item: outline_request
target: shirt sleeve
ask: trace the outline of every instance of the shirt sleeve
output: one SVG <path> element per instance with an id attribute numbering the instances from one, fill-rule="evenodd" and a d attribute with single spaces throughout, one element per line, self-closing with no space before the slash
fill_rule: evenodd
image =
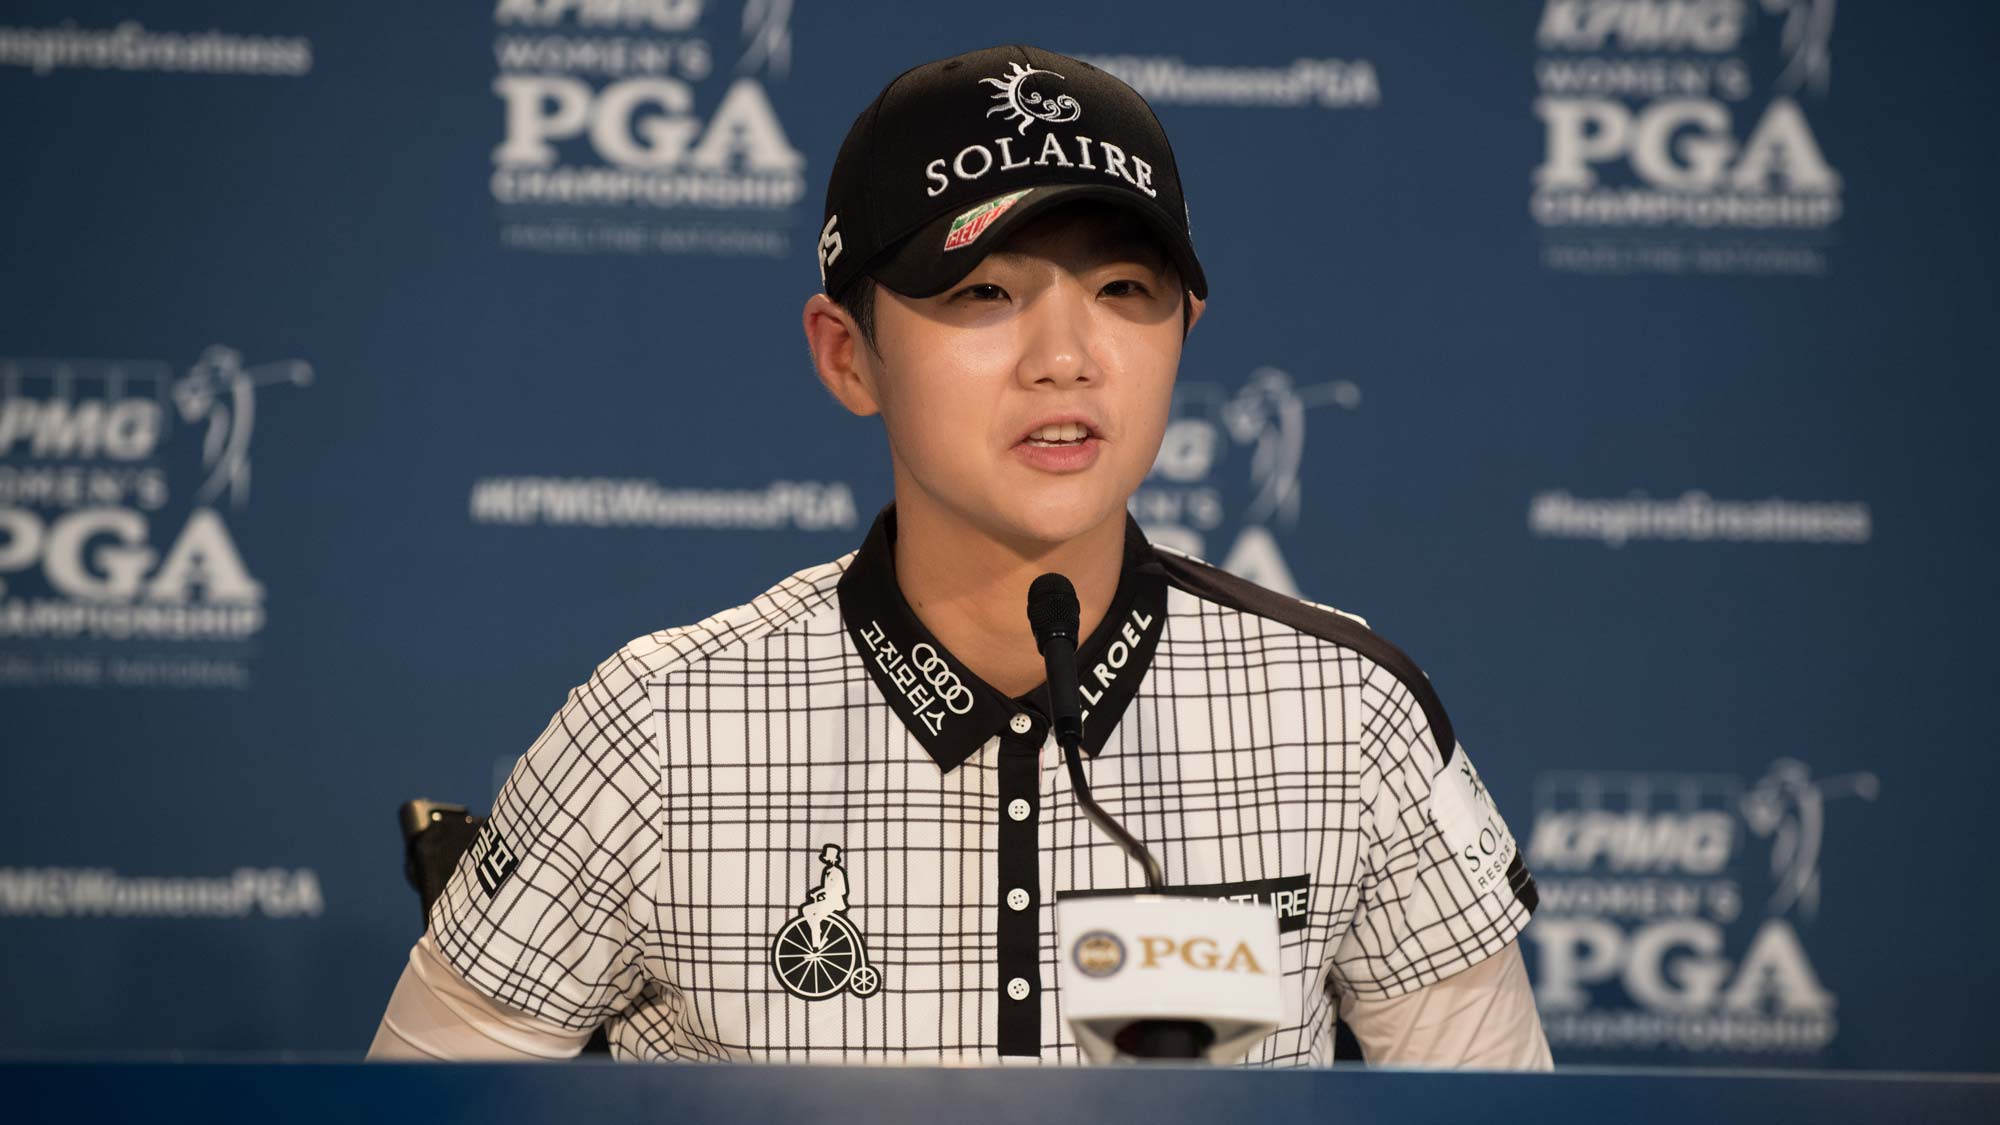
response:
<path id="1" fill-rule="evenodd" d="M 1344 990 L 1364 1000 L 1397 996 L 1462 971 L 1506 947 L 1527 923 L 1536 900 L 1533 884 L 1513 838 L 1461 744 L 1448 757 L 1439 752 L 1424 714 L 1409 690 L 1388 672 L 1375 666 L 1364 683 L 1359 795 L 1362 805 L 1358 898 L 1350 929 L 1333 954 L 1333 972 Z"/>
<path id="2" fill-rule="evenodd" d="M 547 1026 L 523 1014 L 506 1009 L 464 982 L 441 958 L 429 933 L 414 946 L 366 1056 L 372 1060 L 454 1060 L 527 1061 L 570 1058 L 579 1053 L 591 1033 Z"/>
<path id="3" fill-rule="evenodd" d="M 1497 954 L 1453 976 L 1390 999 L 1362 1000 L 1346 993 L 1340 997 L 1339 1015 L 1353 1030 L 1368 1066 L 1547 1071 L 1554 1067 L 1517 940 Z"/>
<path id="4" fill-rule="evenodd" d="M 658 766 L 655 747 L 647 736 L 649 705 L 643 669 L 628 648 L 605 662 L 569 699 L 518 763 L 497 796 L 492 813 L 431 910 L 430 935 L 441 958 L 466 983 L 500 1004 L 557 1028 L 591 1029 L 627 1006 L 642 986 L 642 955 L 653 909 L 652 888 L 659 861 Z"/>

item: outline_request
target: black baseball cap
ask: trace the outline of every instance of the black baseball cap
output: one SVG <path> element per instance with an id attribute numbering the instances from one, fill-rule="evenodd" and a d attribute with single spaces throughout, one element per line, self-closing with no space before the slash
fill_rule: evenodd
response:
<path id="1" fill-rule="evenodd" d="M 864 273 L 907 297 L 935 296 L 959 281 L 1012 230 L 1058 204 L 1089 199 L 1130 208 L 1156 233 L 1187 289 L 1205 299 L 1208 287 L 1189 234 L 1188 213 L 1173 153 L 1157 117 L 1136 91 L 1111 74 L 1074 58 L 1029 46 L 1007 44 L 920 65 L 893 79 L 857 118 L 842 145 L 830 175 L 818 250 L 823 285 L 837 297 Z"/>

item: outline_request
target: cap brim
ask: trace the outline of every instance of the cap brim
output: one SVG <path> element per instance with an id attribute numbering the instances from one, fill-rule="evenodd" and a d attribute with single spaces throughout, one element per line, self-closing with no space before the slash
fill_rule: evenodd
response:
<path id="1" fill-rule="evenodd" d="M 1122 207 L 1142 219 L 1155 234 L 1179 274 L 1184 288 L 1203 300 L 1207 295 L 1206 279 L 1185 229 L 1130 189 L 1105 185 L 1041 185 L 1028 189 L 965 244 L 947 249 L 955 223 L 984 209 L 1002 204 L 1017 192 L 1004 193 L 959 214 L 940 216 L 903 240 L 884 260 L 866 270 L 881 284 L 898 293 L 915 298 L 935 296 L 959 282 L 1014 231 L 1057 206 L 1080 201 L 1099 201 Z"/>

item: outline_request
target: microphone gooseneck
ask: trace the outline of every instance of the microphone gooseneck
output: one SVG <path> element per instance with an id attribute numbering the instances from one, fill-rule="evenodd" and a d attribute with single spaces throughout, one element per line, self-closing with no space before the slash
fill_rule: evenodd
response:
<path id="1" fill-rule="evenodd" d="M 1081 704 L 1075 658 L 1081 610 L 1071 581 L 1059 573 L 1046 573 L 1034 580 L 1029 590 L 1027 612 L 1037 646 L 1043 657 L 1054 732 L 1066 763 L 1073 790 L 1088 819 L 1114 840 L 1141 867 L 1148 891 L 1161 891 L 1166 887 L 1162 869 L 1150 851 L 1098 805 L 1091 794 L 1081 761 Z"/>

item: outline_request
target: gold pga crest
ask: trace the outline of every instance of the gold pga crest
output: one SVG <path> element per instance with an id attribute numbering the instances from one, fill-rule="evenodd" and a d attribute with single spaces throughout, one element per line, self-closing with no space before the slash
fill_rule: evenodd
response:
<path id="1" fill-rule="evenodd" d="M 1113 975 L 1123 967 L 1126 955 L 1123 943 L 1115 934 L 1102 930 L 1095 930 L 1082 935 L 1073 946 L 1073 961 L 1080 972 L 1090 977 L 1101 978 Z"/>

